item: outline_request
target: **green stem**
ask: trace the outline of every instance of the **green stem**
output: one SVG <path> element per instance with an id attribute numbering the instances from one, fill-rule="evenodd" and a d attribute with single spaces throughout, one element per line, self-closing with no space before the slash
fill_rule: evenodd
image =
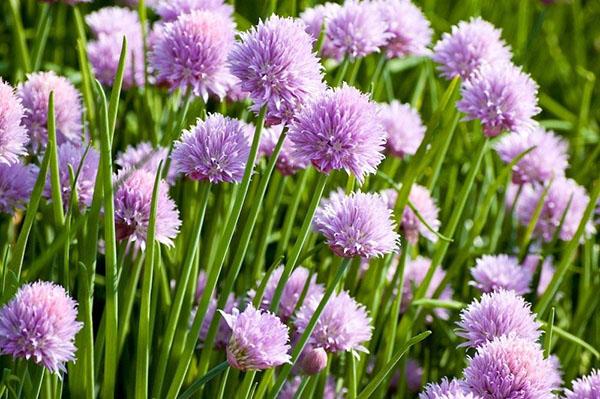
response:
<path id="1" fill-rule="evenodd" d="M 200 390 L 203 385 L 210 381 L 228 368 L 229 366 L 227 361 L 224 361 L 209 371 L 199 379 L 190 386 L 183 394 L 179 396 L 179 399 L 188 399 L 192 397 L 198 390 Z"/>
<path id="2" fill-rule="evenodd" d="M 199 187 L 199 213 L 193 227 L 191 236 L 186 253 L 186 257 L 181 269 L 181 274 L 178 281 L 175 297 L 172 304 L 167 324 L 167 328 L 162 341 L 158 364 L 155 375 L 155 382 L 153 388 L 153 397 L 160 397 L 166 372 L 168 361 L 181 312 L 192 269 L 192 264 L 198 252 L 200 241 L 202 228 L 206 212 L 211 185 L 208 181 L 202 181 Z"/>
<path id="3" fill-rule="evenodd" d="M 33 68 L 34 71 L 39 70 L 46 45 L 52 19 L 52 8 L 50 8 L 49 4 L 43 4 L 41 8 L 36 30 L 36 41 L 32 50 Z"/>
<path id="4" fill-rule="evenodd" d="M 316 184 L 311 202 L 307 210 L 299 235 L 282 272 L 282 274 L 275 291 L 271 303 L 271 311 L 276 312 L 278 308 L 284 286 L 292 271 L 297 264 L 298 259 L 308 236 L 312 221 L 314 215 L 321 199 L 326 184 L 328 180 L 328 175 L 324 174 L 319 174 L 318 180 Z"/>
<path id="5" fill-rule="evenodd" d="M 64 214 L 60 176 L 58 155 L 56 129 L 55 111 L 54 102 L 54 92 L 50 92 L 48 106 L 48 118 L 47 122 L 48 140 L 48 151 L 50 151 L 50 165 L 51 194 L 55 223 L 59 226 L 63 226 L 64 222 Z"/>
<path id="6" fill-rule="evenodd" d="M 225 228 L 219 244 L 214 264 L 209 272 L 205 289 L 202 296 L 190 331 L 184 345 L 181 359 L 179 359 L 178 365 L 169 390 L 167 394 L 167 398 L 174 399 L 177 395 L 180 389 L 190 364 L 201 327 L 209 305 L 210 300 L 214 292 L 236 227 L 243 207 L 251 180 L 267 108 L 263 106 L 260 111 L 256 124 L 256 128 L 253 139 L 243 178 L 238 190 L 230 217 Z"/>
<path id="7" fill-rule="evenodd" d="M 346 74 L 349 67 L 350 62 L 348 57 L 345 57 L 341 64 L 338 68 L 338 70 L 334 81 L 332 87 L 339 87 L 342 82 Z"/>
<path id="8" fill-rule="evenodd" d="M 302 334 L 293 349 L 291 357 L 290 364 L 285 364 L 282 368 L 273 388 L 269 394 L 269 398 L 273 399 L 277 398 L 279 393 L 283 386 L 293 366 L 299 358 L 303 350 L 315 327 L 317 322 L 327 303 L 344 275 L 346 270 L 351 262 L 353 258 L 344 258 L 339 268 L 335 277 L 329 284 L 325 293 Z"/>
<path id="9" fill-rule="evenodd" d="M 287 209 L 284 221 L 284 224 L 280 232 L 280 238 L 275 254 L 275 258 L 282 257 L 290 239 L 299 205 L 301 201 L 304 190 L 307 183 L 310 172 L 313 169 L 308 169 L 303 171 L 293 193 L 292 200 Z"/>
<path id="10" fill-rule="evenodd" d="M 18 53 L 22 70 L 26 74 L 31 72 L 31 64 L 29 54 L 25 37 L 25 33 L 22 22 L 21 16 L 19 10 L 19 0 L 9 0 L 9 7 L 11 12 L 14 31 Z"/>

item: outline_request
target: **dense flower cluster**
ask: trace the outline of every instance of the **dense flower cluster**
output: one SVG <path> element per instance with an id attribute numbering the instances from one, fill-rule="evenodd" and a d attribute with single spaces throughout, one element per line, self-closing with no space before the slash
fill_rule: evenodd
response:
<path id="1" fill-rule="evenodd" d="M 520 265 L 515 257 L 502 254 L 500 255 L 485 255 L 478 259 L 475 266 L 471 270 L 471 274 L 474 280 L 472 284 L 480 290 L 485 293 L 496 291 L 503 289 L 513 291 L 517 294 L 521 295 L 530 292 L 530 286 L 533 275 L 529 269 Z"/>
<path id="2" fill-rule="evenodd" d="M 395 100 L 387 104 L 382 104 L 379 111 L 381 122 L 387 133 L 387 148 L 392 155 L 402 158 L 406 156 L 415 154 L 424 137 L 426 129 L 418 112 L 408 104 L 403 104 Z"/>
<path id="3" fill-rule="evenodd" d="M 25 129 L 21 123 L 24 113 L 24 109 L 19 99 L 15 94 L 14 89 L 0 78 L 0 164 L 9 164 L 17 162 L 19 156 L 26 154 L 25 146 L 29 140 Z"/>
<path id="4" fill-rule="evenodd" d="M 23 209 L 25 205 L 28 201 L 34 186 L 38 171 L 38 168 L 34 165 L 25 165 L 19 162 L 9 165 L 0 162 L 0 213 L 11 214 L 18 209 Z"/>

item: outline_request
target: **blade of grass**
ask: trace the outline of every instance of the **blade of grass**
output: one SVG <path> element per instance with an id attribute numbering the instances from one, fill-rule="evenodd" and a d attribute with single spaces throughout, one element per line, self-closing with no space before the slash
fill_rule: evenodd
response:
<path id="1" fill-rule="evenodd" d="M 51 192 L 52 206 L 55 222 L 58 226 L 62 226 L 64 223 L 64 214 L 60 176 L 58 155 L 56 129 L 54 99 L 54 92 L 52 91 L 49 96 L 47 129 L 48 133 L 48 144 L 47 151 L 50 151 L 50 159 L 49 164 L 50 170 Z"/>
<path id="2" fill-rule="evenodd" d="M 18 0 L 8 0 L 9 6 L 11 12 L 13 29 L 15 37 L 16 45 L 21 68 L 24 74 L 31 72 L 31 63 L 26 41 L 25 34 L 19 9 L 20 3 Z"/>

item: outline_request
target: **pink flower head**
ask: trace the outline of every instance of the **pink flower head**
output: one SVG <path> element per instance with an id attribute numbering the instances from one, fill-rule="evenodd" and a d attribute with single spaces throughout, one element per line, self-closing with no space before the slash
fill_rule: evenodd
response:
<path id="1" fill-rule="evenodd" d="M 419 7 L 409 0 L 377 0 L 375 3 L 383 20 L 386 24 L 386 31 L 389 37 L 385 45 L 385 48 L 388 58 L 411 56 L 421 56 L 428 55 L 431 51 L 427 48 L 431 43 L 433 32 L 429 22 Z"/>
<path id="2" fill-rule="evenodd" d="M 21 121 L 25 112 L 20 99 L 15 94 L 14 89 L 0 78 L 0 164 L 9 164 L 18 162 L 19 156 L 27 154 L 25 147 L 29 140 L 26 130 Z"/>
<path id="3" fill-rule="evenodd" d="M 418 112 L 408 104 L 403 104 L 395 100 L 387 104 L 380 105 L 379 115 L 383 126 L 387 133 L 387 148 L 391 154 L 400 158 L 404 158 L 408 155 L 414 155 L 421 143 L 424 137 L 426 129 Z"/>
<path id="4" fill-rule="evenodd" d="M 532 273 L 528 268 L 521 266 L 516 258 L 508 255 L 501 254 L 499 255 L 485 255 L 476 260 L 476 265 L 470 270 L 474 280 L 471 283 L 482 292 L 487 293 L 497 291 L 502 289 L 514 291 L 518 295 L 526 294 L 530 292 L 530 286 L 532 278 Z"/>

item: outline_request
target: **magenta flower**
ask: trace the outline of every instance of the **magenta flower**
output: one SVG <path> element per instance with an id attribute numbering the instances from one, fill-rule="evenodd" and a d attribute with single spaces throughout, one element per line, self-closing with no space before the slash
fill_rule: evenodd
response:
<path id="1" fill-rule="evenodd" d="M 469 22 L 463 21 L 452 27 L 451 33 L 444 33 L 441 40 L 437 42 L 434 48 L 433 60 L 440 65 L 439 68 L 445 78 L 450 80 L 457 76 L 467 79 L 484 64 L 493 64 L 509 62 L 512 57 L 511 50 L 501 38 L 501 31 L 488 22 L 480 18 L 472 18 Z"/>
<path id="2" fill-rule="evenodd" d="M 552 391 L 560 386 L 556 378 L 557 373 L 553 362 L 549 359 L 545 359 L 540 345 L 527 339 L 507 336 L 503 336 L 493 340 L 478 348 L 476 355 L 469 359 L 469 363 L 464 372 L 465 386 L 473 393 L 482 397 L 497 399 L 512 399 L 525 398 L 548 399 L 554 398 Z"/>
<path id="3" fill-rule="evenodd" d="M 180 15 L 193 13 L 195 11 L 209 11 L 219 13 L 226 17 L 231 17 L 233 13 L 233 7 L 222 0 L 159 0 L 157 4 L 154 7 L 157 13 L 163 21 L 168 22 L 176 20 Z"/>
<path id="4" fill-rule="evenodd" d="M 458 325 L 457 335 L 467 340 L 462 346 L 476 348 L 495 338 L 506 335 L 510 335 L 536 342 L 541 334 L 540 327 L 531 311 L 530 305 L 520 296 L 511 291 L 500 290 L 482 296 L 480 300 L 475 300 L 465 309 L 461 313 Z"/>
<path id="5" fill-rule="evenodd" d="M 114 196 L 115 200 L 115 225 L 118 240 L 130 240 L 142 249 L 145 249 L 147 233 L 151 210 L 151 204 L 155 177 L 155 173 L 151 173 L 144 170 L 120 170 L 115 177 L 116 192 Z M 161 180 L 159 187 L 157 198 L 156 223 L 155 239 L 160 243 L 171 246 L 181 224 L 179 213 L 173 200 L 169 197 L 167 184 Z"/>
<path id="6" fill-rule="evenodd" d="M 431 43 L 433 32 L 429 22 L 419 7 L 409 0 L 377 0 L 375 3 L 382 19 L 386 24 L 386 31 L 389 37 L 385 45 L 386 54 L 388 58 L 392 58 L 410 56 L 421 56 L 428 55 L 431 51 L 427 48 Z"/>
<path id="7" fill-rule="evenodd" d="M 66 210 L 69 207 L 72 187 L 69 167 L 73 170 L 74 176 L 77 176 L 75 188 L 79 207 L 83 208 L 91 206 L 99 163 L 99 153 L 92 147 L 90 147 L 84 159 L 83 157 L 86 152 L 86 147 L 82 146 L 77 146 L 67 142 L 62 144 L 58 148 L 59 176 L 63 205 Z M 49 199 L 51 198 L 51 187 L 50 174 L 48 174 L 44 191 L 44 196 Z M 79 169 L 79 176 L 76 175 Z"/>
<path id="8" fill-rule="evenodd" d="M 298 171 L 304 169 L 308 166 L 308 160 L 298 158 L 294 153 L 292 144 L 289 139 L 286 138 L 283 143 L 281 150 L 276 163 L 276 167 L 282 175 L 287 176 L 295 174 Z M 283 125 L 278 125 L 263 129 L 259 150 L 260 154 L 269 157 L 271 156 L 274 150 L 283 129 Z"/>
<path id="9" fill-rule="evenodd" d="M 144 84 L 144 48 L 141 23 L 135 11 L 120 7 L 105 7 L 86 16 L 86 20 L 96 39 L 89 42 L 87 46 L 88 57 L 92 66 L 94 73 L 100 82 L 106 85 L 112 85 L 114 81 L 118 67 L 123 39 L 124 35 L 127 40 L 127 52 L 123 77 L 123 84 L 126 89 Z"/>
<path id="10" fill-rule="evenodd" d="M 364 57 L 372 53 L 379 52 L 391 36 L 386 30 L 387 25 L 381 17 L 377 5 L 370 2 L 361 2 L 354 0 L 348 0 L 339 8 L 332 13 L 326 21 L 327 46 L 323 48 L 323 55 L 339 60 L 345 57 L 353 59 Z"/>
<path id="11" fill-rule="evenodd" d="M 248 31 L 240 34 L 241 42 L 235 45 L 229 56 L 229 66 L 232 74 L 240 80 L 242 91 L 247 92 L 253 101 L 252 110 L 257 114 L 262 107 L 267 107 L 266 124 L 271 125 L 289 122 L 302 105 L 325 89 L 322 79 L 322 66 L 313 51 L 313 40 L 304 30 L 305 26 L 300 20 L 272 16 L 264 22 L 260 22 Z"/>
<path id="12" fill-rule="evenodd" d="M 360 183 L 364 180 L 364 176 L 375 172 L 378 165 L 384 157 L 382 153 L 385 143 L 386 133 L 377 116 L 377 106 L 364 94 L 352 87 L 344 84 L 341 88 L 329 90 L 308 104 L 300 111 L 290 127 L 288 138 L 293 143 L 295 155 L 300 158 L 310 160 L 315 167 L 322 173 L 328 173 L 332 170 L 344 169 L 348 173 L 352 173 Z"/>
<path id="13" fill-rule="evenodd" d="M 19 156 L 27 154 L 25 147 L 29 140 L 25 127 L 21 123 L 24 113 L 24 109 L 19 98 L 15 94 L 14 89 L 0 78 L 0 164 L 10 164 L 18 162 Z"/>
<path id="14" fill-rule="evenodd" d="M 39 281 L 22 286 L 13 298 L 0 309 L 0 353 L 17 358 L 31 359 L 56 374 L 66 371 L 64 363 L 75 360 L 75 336 L 82 327 L 82 323 L 77 321 L 77 304 L 62 287 L 53 283 Z"/>
<path id="15" fill-rule="evenodd" d="M 418 112 L 408 104 L 403 104 L 394 99 L 388 104 L 381 104 L 379 111 L 379 115 L 383 126 L 387 133 L 387 148 L 391 154 L 400 158 L 404 158 L 408 155 L 414 155 L 421 143 L 424 137 L 426 129 Z"/>
<path id="16" fill-rule="evenodd" d="M 217 12 L 205 11 L 194 11 L 193 13 L 181 15 L 177 20 L 164 24 L 155 38 L 149 60 L 152 67 L 157 72 L 157 81 L 171 90 L 180 89 L 184 91 L 191 90 L 195 96 L 200 96 L 206 101 L 209 95 L 213 95 L 223 98 L 232 82 L 232 77 L 227 70 L 225 63 L 227 55 L 234 42 L 235 25 L 230 17 Z"/>
<path id="17" fill-rule="evenodd" d="M 551 241 L 560 225 L 564 214 L 565 216 L 559 233 L 558 238 L 564 241 L 572 239 L 584 214 L 586 208 L 589 202 L 589 198 L 584 188 L 579 185 L 572 179 L 560 177 L 551 182 L 543 205 L 542 211 L 535 227 L 534 235 L 547 242 Z M 539 185 L 525 187 L 521 194 L 517 206 L 517 216 L 520 223 L 527 226 L 532 217 L 539 201 L 544 191 L 544 187 Z M 590 219 L 586 225 L 586 233 L 591 235 L 594 231 L 594 226 Z"/>
<path id="18" fill-rule="evenodd" d="M 270 313 L 255 309 L 251 303 L 240 313 L 235 307 L 230 315 L 220 310 L 219 311 L 232 331 L 232 335 L 227 345 L 227 361 L 231 367 L 244 371 L 269 369 L 291 361 L 288 353 L 290 349 L 288 333 L 288 328 L 282 323 L 278 317 Z"/>
<path id="19" fill-rule="evenodd" d="M 344 290 L 339 294 L 332 296 L 327 303 L 309 339 L 308 343 L 314 347 L 319 347 L 330 353 L 342 352 L 352 350 L 368 352 L 363 344 L 371 339 L 372 333 L 371 320 L 364 305 L 358 303 Z M 322 298 L 320 294 L 306 299 L 296 316 L 294 323 L 300 334 L 304 332 Z"/>
<path id="20" fill-rule="evenodd" d="M 571 390 L 567 389 L 565 392 L 566 399 L 596 399 L 600 398 L 600 370 L 592 370 L 590 374 L 580 378 L 573 381 Z"/>
<path id="21" fill-rule="evenodd" d="M 214 184 L 225 182 L 237 183 L 241 181 L 250 150 L 250 138 L 247 125 L 240 121 L 217 114 L 211 114 L 204 120 L 198 120 L 196 125 L 184 132 L 180 141 L 176 142 L 172 155 L 175 171 L 183 173 L 193 180 L 207 180 Z"/>
<path id="22" fill-rule="evenodd" d="M 518 295 L 523 295 L 530 292 L 530 286 L 532 278 L 532 274 L 529 269 L 518 264 L 517 258 L 502 254 L 500 255 L 485 255 L 476 260 L 476 265 L 471 270 L 471 274 L 474 280 L 470 283 L 484 293 L 488 293 L 504 289 L 513 291 Z"/>
<path id="23" fill-rule="evenodd" d="M 278 310 L 278 316 L 286 323 L 293 314 L 303 291 L 310 274 L 308 269 L 301 267 L 297 267 L 290 276 L 284 287 L 281 298 Z M 279 266 L 271 274 L 267 282 L 260 307 L 265 310 L 269 308 L 277 286 L 283 271 L 283 266 Z M 322 296 L 324 291 L 322 284 L 316 283 L 316 275 L 313 275 L 310 280 L 305 299 L 314 296 Z"/>
<path id="24" fill-rule="evenodd" d="M 332 45 L 327 38 L 328 26 L 330 19 L 338 13 L 341 7 L 340 4 L 328 2 L 323 4 L 319 4 L 311 8 L 309 8 L 300 14 L 300 17 L 306 26 L 305 29 L 308 34 L 312 37 L 314 41 L 317 41 L 323 28 L 325 29 L 321 51 L 322 54 L 329 54 L 330 56 L 335 53 Z"/>
<path id="25" fill-rule="evenodd" d="M 460 394 L 461 395 L 467 395 L 464 391 L 462 386 L 462 382 L 455 379 L 449 380 L 445 377 L 438 383 L 431 383 L 427 384 L 424 391 L 419 394 L 419 399 L 427 399 L 450 398 L 461 398 Z"/>
<path id="26" fill-rule="evenodd" d="M 74 86 L 65 78 L 50 71 L 48 72 L 36 72 L 28 75 L 26 82 L 19 85 L 17 89 L 17 95 L 21 100 L 26 112 L 22 121 L 27 129 L 34 151 L 44 150 L 47 142 L 47 117 L 49 94 L 54 91 L 55 101 L 55 112 L 57 139 L 59 144 L 66 141 L 76 143 L 80 142 L 83 134 L 82 129 L 82 107 L 80 94 Z"/>
<path id="27" fill-rule="evenodd" d="M 534 124 L 532 117 L 541 111 L 537 104 L 537 97 L 538 87 L 528 74 L 524 73 L 520 68 L 508 63 L 497 63 L 482 66 L 471 75 L 470 79 L 464 82 L 461 87 L 462 98 L 457 104 L 457 108 L 466 115 L 464 120 L 480 120 L 485 135 L 489 137 L 497 136 L 504 131 L 515 132 L 532 128 Z"/>
<path id="28" fill-rule="evenodd" d="M 406 312 L 414 296 L 414 292 L 422 283 L 426 276 L 431 264 L 431 259 L 419 256 L 413 260 L 408 260 L 405 266 L 404 277 L 403 295 L 401 303 L 401 311 Z M 446 274 L 444 270 L 438 267 L 435 271 L 425 294 L 425 297 L 432 298 L 434 293 L 440 285 Z M 439 297 L 442 300 L 451 300 L 454 292 L 450 286 L 445 286 Z M 447 309 L 434 309 L 435 316 L 441 319 L 449 319 L 449 313 Z"/>
<path id="29" fill-rule="evenodd" d="M 513 169 L 512 181 L 516 184 L 523 184 L 531 182 L 539 182 L 544 183 L 555 177 L 564 176 L 565 170 L 568 166 L 568 143 L 552 132 L 544 130 L 541 126 L 537 125 L 533 130 L 520 131 L 513 134 L 503 136 L 497 144 L 496 149 L 501 159 L 506 163 L 510 163 L 521 154 L 530 148 L 535 147 L 518 162 Z"/>
<path id="30" fill-rule="evenodd" d="M 132 145 L 128 146 L 125 150 L 117 155 L 114 163 L 121 169 L 142 169 L 156 175 L 160 162 L 163 161 L 163 167 L 167 159 L 169 152 L 167 148 L 162 147 L 154 148 L 150 142 L 141 142 L 134 146 Z M 174 168 L 170 168 L 167 178 L 167 183 L 172 184 L 174 183 L 177 174 Z"/>
<path id="31" fill-rule="evenodd" d="M 392 212 L 379 194 L 356 192 L 348 196 L 340 192 L 333 192 L 328 199 L 324 200 L 316 212 L 314 219 L 314 229 L 324 235 L 331 250 L 337 255 L 343 257 L 353 257 L 357 256 L 367 258 L 381 256 L 398 250 L 398 236 L 395 231 L 395 225 Z"/>
<path id="32" fill-rule="evenodd" d="M 9 165 L 5 163 L 0 163 L 0 213 L 5 213 L 11 215 L 18 209 L 24 209 L 29 200 L 39 170 L 37 166 L 33 165 L 25 165 L 20 162 Z"/>

